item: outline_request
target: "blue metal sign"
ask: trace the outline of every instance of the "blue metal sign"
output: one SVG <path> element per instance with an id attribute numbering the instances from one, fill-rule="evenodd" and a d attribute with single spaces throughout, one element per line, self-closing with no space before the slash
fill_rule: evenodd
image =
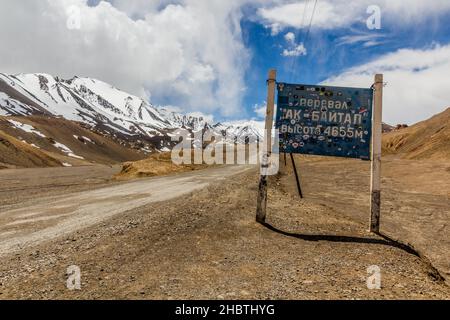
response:
<path id="1" fill-rule="evenodd" d="M 276 127 L 280 133 L 280 152 L 343 157 L 370 160 L 370 145 L 372 130 L 372 111 L 373 89 L 335 87 L 278 83 L 278 100 L 276 120 Z"/>

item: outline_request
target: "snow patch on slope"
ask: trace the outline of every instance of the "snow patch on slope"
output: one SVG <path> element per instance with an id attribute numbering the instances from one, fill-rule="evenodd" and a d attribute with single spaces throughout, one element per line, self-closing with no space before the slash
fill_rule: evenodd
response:
<path id="1" fill-rule="evenodd" d="M 33 133 L 43 138 L 47 137 L 46 136 L 34 128 L 33 126 L 26 124 L 21 123 L 17 121 L 11 119 L 7 121 L 12 124 L 16 129 L 22 130 L 28 133 Z"/>
<path id="2" fill-rule="evenodd" d="M 65 153 L 70 157 L 83 160 L 84 158 L 73 153 L 73 152 L 70 148 L 63 144 L 55 141 L 54 146 L 59 149 L 64 153 Z"/>

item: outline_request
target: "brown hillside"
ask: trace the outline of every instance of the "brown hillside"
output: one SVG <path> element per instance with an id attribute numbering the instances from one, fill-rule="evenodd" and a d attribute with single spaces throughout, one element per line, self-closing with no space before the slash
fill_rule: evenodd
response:
<path id="1" fill-rule="evenodd" d="M 0 130 L 0 168 L 29 167 L 51 167 L 62 166 L 61 162 L 38 149 L 31 146 L 11 136 Z"/>
<path id="2" fill-rule="evenodd" d="M 59 166 L 63 164 L 76 166 L 79 165 L 88 165 L 93 163 L 104 164 L 114 164 L 121 163 L 125 161 L 133 161 L 145 158 L 144 154 L 121 145 L 115 141 L 84 128 L 75 122 L 60 118 L 41 116 L 36 116 L 16 117 L 0 117 L 0 130 L 9 137 L 13 137 L 22 144 L 20 146 L 27 146 L 27 149 L 20 148 L 24 152 L 30 151 L 33 155 L 38 151 L 57 161 Z M 36 167 L 32 163 L 21 161 L 16 157 L 16 151 L 10 148 L 2 150 L 2 156 L 5 161 L 0 160 L 10 165 L 2 167 Z M 10 120 L 31 126 L 39 132 L 38 134 L 20 129 L 9 122 Z M 68 153 L 63 151 L 58 145 L 63 145 L 70 149 L 76 157 L 71 157 Z M 54 166 L 54 164 L 43 162 L 38 165 L 38 167 Z"/>
<path id="3" fill-rule="evenodd" d="M 387 154 L 399 154 L 402 158 L 409 159 L 421 159 L 444 160 L 450 160 L 450 108 L 441 113 L 436 115 L 429 119 L 416 124 L 408 128 L 390 132 L 384 135 L 383 140 L 383 151 Z"/>

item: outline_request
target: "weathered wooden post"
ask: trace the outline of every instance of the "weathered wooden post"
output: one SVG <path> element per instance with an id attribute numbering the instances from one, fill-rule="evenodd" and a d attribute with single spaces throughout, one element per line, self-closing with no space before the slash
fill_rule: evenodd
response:
<path id="1" fill-rule="evenodd" d="M 370 231 L 374 233 L 379 233 L 380 225 L 381 191 L 381 164 L 382 142 L 382 113 L 383 81 L 383 75 L 378 73 L 375 77 L 374 89 L 373 116 L 371 156 L 371 204 L 370 208 L 371 212 L 370 227 Z"/>
<path id="2" fill-rule="evenodd" d="M 266 218 L 267 198 L 267 176 L 266 172 L 269 167 L 272 150 L 272 129 L 274 118 L 275 91 L 276 83 L 276 69 L 270 70 L 267 82 L 268 86 L 267 107 L 266 114 L 265 129 L 263 149 L 261 164 L 261 173 L 258 192 L 256 222 L 264 223 Z"/>

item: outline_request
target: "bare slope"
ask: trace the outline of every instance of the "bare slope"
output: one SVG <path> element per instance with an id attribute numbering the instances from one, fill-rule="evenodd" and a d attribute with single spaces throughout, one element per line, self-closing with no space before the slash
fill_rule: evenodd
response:
<path id="1" fill-rule="evenodd" d="M 27 167 L 43 167 L 62 166 L 61 162 L 38 149 L 11 136 L 0 130 L 0 169 L 4 168 Z"/>
<path id="2" fill-rule="evenodd" d="M 450 108 L 441 113 L 436 115 L 429 119 L 407 128 L 387 133 L 383 138 L 383 149 L 385 153 L 396 153 L 407 159 L 421 159 L 444 160 L 450 160 Z"/>
<path id="3" fill-rule="evenodd" d="M 5 141 L 16 141 L 16 143 L 11 143 L 15 148 L 3 146 L 0 162 L 5 163 L 4 167 L 43 167 L 68 165 L 86 165 L 95 163 L 104 164 L 114 164 L 132 160 L 138 160 L 145 157 L 144 153 L 139 152 L 123 146 L 112 140 L 82 127 L 78 123 L 60 118 L 41 116 L 33 116 L 17 117 L 0 117 L 0 129 L 3 133 Z M 55 161 L 32 161 L 28 159 L 35 159 L 36 155 L 43 155 Z"/>

